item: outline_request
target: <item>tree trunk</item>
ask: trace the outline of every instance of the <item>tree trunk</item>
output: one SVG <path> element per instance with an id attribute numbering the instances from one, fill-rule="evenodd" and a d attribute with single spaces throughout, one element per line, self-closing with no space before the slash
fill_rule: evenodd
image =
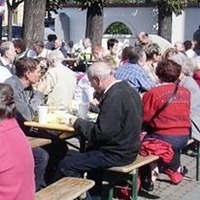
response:
<path id="1" fill-rule="evenodd" d="M 87 11 L 86 31 L 86 37 L 91 39 L 93 45 L 96 44 L 101 45 L 102 36 L 103 32 L 103 7 L 99 7 L 99 6 L 94 4 L 94 5 L 88 8 Z"/>
<path id="2" fill-rule="evenodd" d="M 170 42 L 171 42 L 172 28 L 172 12 L 166 10 L 166 6 L 164 2 L 163 1 L 160 3 L 158 3 L 158 35 L 159 35 L 164 38 Z"/>
<path id="3" fill-rule="evenodd" d="M 24 1 L 24 17 L 23 26 L 24 28 L 23 33 L 23 37 L 27 44 L 27 47 L 31 47 L 33 43 L 34 42 L 39 40 L 42 41 L 44 40 L 44 26 L 45 16 L 46 0 L 28 0 Z"/>
<path id="4" fill-rule="evenodd" d="M 13 11 L 11 7 L 9 6 L 7 6 L 8 10 L 8 27 L 7 25 L 8 31 L 8 37 L 7 35 L 8 39 L 7 37 L 8 41 L 12 41 L 12 25 Z"/>

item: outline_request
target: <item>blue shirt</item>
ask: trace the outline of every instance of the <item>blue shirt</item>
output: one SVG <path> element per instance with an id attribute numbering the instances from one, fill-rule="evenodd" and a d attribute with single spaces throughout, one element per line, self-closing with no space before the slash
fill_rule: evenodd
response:
<path id="1" fill-rule="evenodd" d="M 126 63 L 122 65 L 116 70 L 116 71 L 115 75 L 116 79 L 124 80 L 128 82 L 132 88 L 133 88 L 138 92 L 142 92 L 147 91 L 154 87 L 156 85 L 154 81 L 150 78 L 147 72 L 140 66 L 136 64 Z"/>

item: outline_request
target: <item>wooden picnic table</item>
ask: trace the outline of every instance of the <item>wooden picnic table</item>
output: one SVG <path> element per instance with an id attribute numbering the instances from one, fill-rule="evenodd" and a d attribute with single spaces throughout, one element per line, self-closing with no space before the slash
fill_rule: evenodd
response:
<path id="1" fill-rule="evenodd" d="M 65 139 L 66 143 L 71 146 L 81 151 L 84 151 L 85 147 L 85 141 L 81 136 L 80 139 L 80 148 L 68 141 L 66 140 L 75 137 L 79 136 L 78 135 L 75 131 L 74 128 L 68 125 L 59 123 L 52 123 L 40 124 L 39 122 L 33 121 L 27 121 L 23 123 L 26 125 L 26 126 L 41 129 L 48 130 L 52 130 L 57 132 L 60 139 Z M 43 139 L 42 137 L 41 139 Z"/>
<path id="2" fill-rule="evenodd" d="M 48 130 L 52 130 L 57 132 L 59 136 L 59 138 L 63 139 L 67 139 L 69 138 L 78 135 L 75 132 L 74 128 L 68 125 L 64 124 L 56 123 L 52 123 L 40 124 L 39 122 L 33 121 L 26 121 L 23 123 L 27 126 L 40 129 Z"/>

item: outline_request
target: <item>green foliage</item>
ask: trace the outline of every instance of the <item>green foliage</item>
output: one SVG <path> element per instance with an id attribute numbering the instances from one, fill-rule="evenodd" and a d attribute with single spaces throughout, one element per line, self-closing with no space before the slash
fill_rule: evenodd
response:
<path id="1" fill-rule="evenodd" d="M 173 12 L 177 15 L 181 14 L 182 10 L 184 10 L 188 5 L 189 4 L 196 4 L 200 1 L 198 0 L 139 0 L 136 2 L 141 4 L 150 3 L 155 3 L 163 9 L 161 10 L 165 10 L 167 12 Z"/>
<path id="2" fill-rule="evenodd" d="M 104 3 L 106 3 L 106 0 L 75 0 L 75 1 L 79 6 L 82 10 L 89 8 L 89 7 L 93 7 L 94 5 L 99 7 L 101 10 L 103 7 Z"/>
<path id="3" fill-rule="evenodd" d="M 67 0 L 47 0 L 46 5 L 46 10 L 48 13 L 48 18 L 51 18 L 51 13 L 49 12 L 53 12 L 57 14 L 57 10 L 62 8 L 64 2 L 65 3 L 69 1 Z"/>
<path id="4" fill-rule="evenodd" d="M 105 34 L 131 34 L 132 36 L 132 32 L 131 31 L 124 23 L 120 22 L 115 22 L 113 23 L 106 29 Z"/>

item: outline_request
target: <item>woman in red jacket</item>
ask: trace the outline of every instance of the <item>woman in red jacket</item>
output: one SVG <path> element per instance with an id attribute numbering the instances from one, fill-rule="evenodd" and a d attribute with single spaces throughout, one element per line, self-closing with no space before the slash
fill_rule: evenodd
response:
<path id="1" fill-rule="evenodd" d="M 164 60 L 159 62 L 156 70 L 156 74 L 160 80 L 160 84 L 144 94 L 142 101 L 143 101 L 143 122 L 149 122 L 149 128 L 148 133 L 145 139 L 152 138 L 160 140 L 166 142 L 170 144 L 173 150 L 174 154 L 172 158 L 171 162 L 167 163 L 161 162 L 161 166 L 164 172 L 169 176 L 172 183 L 177 184 L 181 182 L 183 178 L 180 172 L 177 171 L 180 165 L 180 150 L 185 147 L 189 138 L 190 130 L 191 126 L 190 121 L 190 91 L 183 87 L 178 85 L 178 79 L 180 75 L 181 71 L 181 66 L 174 62 L 170 60 Z M 171 97 L 171 100 L 152 120 L 152 116 L 163 106 Z M 175 93 L 176 87 L 178 87 L 176 92 Z M 171 94 L 176 93 L 173 95 Z"/>

